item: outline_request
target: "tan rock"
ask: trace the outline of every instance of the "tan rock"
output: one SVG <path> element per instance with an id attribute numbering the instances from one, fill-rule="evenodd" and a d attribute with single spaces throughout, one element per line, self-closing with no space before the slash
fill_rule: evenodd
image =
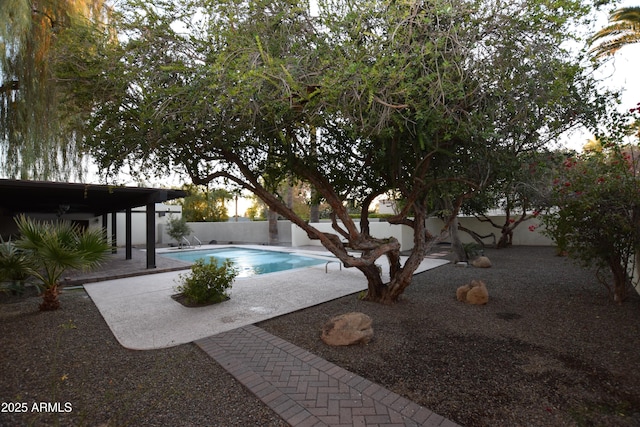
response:
<path id="1" fill-rule="evenodd" d="M 372 319 L 364 313 L 352 312 L 333 317 L 323 326 L 321 338 L 326 344 L 334 346 L 342 346 L 369 342 L 373 336 Z"/>
<path id="2" fill-rule="evenodd" d="M 471 261 L 471 265 L 478 268 L 489 268 L 492 266 L 491 262 L 489 258 L 485 256 L 480 256 Z"/>
<path id="3" fill-rule="evenodd" d="M 461 286 L 456 290 L 456 297 L 458 301 L 466 302 L 466 297 L 468 292 L 471 288 L 472 287 L 469 284 Z"/>
<path id="4" fill-rule="evenodd" d="M 482 305 L 487 303 L 489 298 L 488 291 L 484 282 L 475 280 L 470 283 L 471 288 L 466 295 L 466 302 L 472 304 L 478 305 Z"/>
<path id="5" fill-rule="evenodd" d="M 457 300 L 463 302 L 471 304 L 480 305 L 486 304 L 489 298 L 488 291 L 484 282 L 480 281 L 472 280 L 469 284 L 461 286 L 456 290 L 456 296 Z"/>

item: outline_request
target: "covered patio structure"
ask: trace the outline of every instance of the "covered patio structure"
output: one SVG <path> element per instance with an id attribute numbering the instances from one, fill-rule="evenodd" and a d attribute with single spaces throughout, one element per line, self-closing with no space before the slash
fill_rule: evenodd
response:
<path id="1" fill-rule="evenodd" d="M 92 184 L 0 179 L 0 230 L 2 235 L 12 234 L 13 219 L 16 215 L 23 214 L 46 217 L 68 219 L 98 217 L 102 216 L 102 227 L 106 230 L 108 214 L 112 214 L 112 241 L 115 247 L 116 223 L 116 213 L 125 211 L 125 247 L 127 260 L 132 259 L 131 218 L 132 208 L 146 206 L 146 246 L 147 252 L 146 268 L 151 269 L 156 267 L 155 249 L 156 239 L 155 204 L 187 196 L 185 192 L 181 190 L 154 188 L 117 186 Z"/>

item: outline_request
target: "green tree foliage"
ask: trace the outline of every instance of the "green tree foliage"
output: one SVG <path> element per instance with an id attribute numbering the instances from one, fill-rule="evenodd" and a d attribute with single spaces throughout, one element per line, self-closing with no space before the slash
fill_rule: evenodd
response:
<path id="1" fill-rule="evenodd" d="M 82 177 L 82 122 L 76 119 L 81 103 L 76 92 L 72 101 L 65 89 L 67 83 L 76 76 L 57 73 L 58 65 L 73 62 L 72 54 L 82 56 L 83 66 L 88 66 L 90 57 L 97 54 L 96 43 L 101 40 L 97 36 L 108 18 L 108 10 L 103 0 L 3 0 L 0 5 L 0 172 L 7 177 L 25 179 L 44 179 Z M 84 107 L 92 106 L 85 101 Z"/>
<path id="2" fill-rule="evenodd" d="M 183 239 L 190 234 L 192 230 L 187 223 L 186 218 L 182 217 L 169 217 L 167 221 L 167 234 L 171 237 L 178 242 L 179 245 L 182 245 Z"/>
<path id="3" fill-rule="evenodd" d="M 590 51 L 597 60 L 614 54 L 623 47 L 632 44 L 640 42 L 640 7 L 624 7 L 612 11 L 609 17 L 609 25 L 597 32 L 590 40 L 591 45 L 596 44 Z"/>
<path id="4" fill-rule="evenodd" d="M 529 220 L 538 217 L 542 211 L 549 207 L 551 200 L 551 194 L 552 182 L 568 153 L 541 149 L 537 151 L 526 151 L 510 159 L 510 164 L 505 159 L 502 167 L 494 180 L 477 195 L 466 201 L 462 207 L 462 212 L 474 215 L 481 221 L 490 223 L 492 227 L 499 230 L 499 238 L 495 239 L 495 235 L 481 236 L 475 235 L 472 230 L 463 230 L 473 234 L 478 243 L 482 244 L 481 238 L 494 237 L 494 242 L 497 248 L 504 248 L 512 245 L 512 237 L 516 228 Z M 499 223 L 486 214 L 489 209 L 500 208 L 504 215 L 504 223 Z"/>
<path id="5" fill-rule="evenodd" d="M 205 188 L 200 189 L 195 186 L 188 190 L 190 194 L 182 200 L 182 216 L 186 222 L 216 222 L 227 221 L 229 217 L 225 202 L 234 198 L 232 193 L 223 189 L 218 189 L 210 191 Z"/>
<path id="6" fill-rule="evenodd" d="M 310 221 L 311 212 L 311 208 L 314 203 L 313 197 L 314 193 L 313 188 L 306 182 L 299 181 L 292 183 L 284 182 L 279 185 L 274 193 L 298 216 L 306 221 Z M 265 218 L 264 206 L 262 206 L 258 198 L 251 208 L 251 214 L 253 219 L 258 218 Z M 329 210 L 327 203 L 319 203 L 317 207 L 321 210 L 324 209 Z"/>
<path id="7" fill-rule="evenodd" d="M 253 221 L 266 219 L 265 214 L 264 206 L 263 205 L 258 198 L 254 196 L 251 206 L 246 210 L 246 215 L 249 219 Z"/>
<path id="8" fill-rule="evenodd" d="M 528 2 L 439 0 L 435 2 L 354 0 L 318 1 L 320 16 L 311 16 L 305 1 L 194 1 L 181 4 L 159 1 L 151 5 L 131 0 L 120 29 L 127 37 L 118 63 L 122 68 L 104 75 L 109 84 L 126 88 L 100 104 L 92 117 L 90 144 L 104 171 L 116 171 L 127 163 L 142 171 L 182 170 L 198 185 L 222 179 L 257 194 L 271 210 L 295 223 L 335 254 L 347 266 L 360 269 L 369 281 L 368 300 L 394 302 L 410 283 L 412 275 L 435 238 L 425 230 L 425 219 L 438 200 L 447 199 L 451 222 L 462 204 L 494 179 L 499 159 L 540 146 L 575 124 L 592 122 L 597 115 L 593 81 L 562 46 L 571 27 L 589 11 L 578 1 Z M 392 190 L 405 200 L 402 211 L 388 221 L 414 228 L 414 251 L 403 265 L 398 241 L 369 235 L 368 211 L 376 197 Z M 281 182 L 304 181 L 329 207 L 335 233 L 322 233 L 300 217 L 275 190 Z M 391 265 L 391 282 L 384 283 L 375 262 L 385 256 Z M 349 206 L 360 206 L 360 224 L 350 217 Z"/>
<path id="9" fill-rule="evenodd" d="M 615 301 L 622 302 L 627 298 L 636 254 L 640 249 L 640 160 L 637 146 L 624 146 L 606 141 L 603 151 L 590 151 L 565 160 L 559 174 L 554 181 L 552 197 L 554 208 L 543 218 L 547 233 L 557 242 L 559 249 L 585 265 L 598 268 L 598 277 L 610 290 Z M 603 273 L 608 270 L 612 275 L 612 280 Z"/>
<path id="10" fill-rule="evenodd" d="M 60 305 L 58 297 L 59 293 L 59 282 L 62 275 L 67 269 L 84 269 L 88 270 L 99 266 L 106 258 L 110 248 L 101 229 L 82 230 L 80 226 L 67 221 L 61 221 L 49 222 L 34 220 L 25 216 L 20 216 L 16 220 L 21 237 L 15 242 L 15 246 L 23 251 L 29 261 L 28 274 L 38 279 L 38 285 L 43 292 L 43 301 L 39 309 L 43 311 L 57 310 Z"/>
<path id="11" fill-rule="evenodd" d="M 31 265 L 28 254 L 16 247 L 11 240 L 5 241 L 0 238 L 0 281 L 6 285 L 1 289 L 4 291 L 10 291 L 18 293 L 23 293 L 25 283 L 29 276 L 29 269 Z"/>

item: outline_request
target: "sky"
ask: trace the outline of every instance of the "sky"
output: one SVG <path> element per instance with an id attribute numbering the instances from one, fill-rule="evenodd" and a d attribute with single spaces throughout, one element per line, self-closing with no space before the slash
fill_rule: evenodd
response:
<path id="1" fill-rule="evenodd" d="M 624 88 L 623 101 L 624 106 L 628 109 L 636 106 L 640 99 L 640 44 L 636 43 L 635 45 L 629 45 L 619 50 L 607 66 L 603 67 L 602 73 L 602 77 L 609 81 L 613 88 Z M 617 8 L 626 7 L 640 7 L 640 0 L 622 0 L 617 6 Z M 607 25 L 608 21 L 605 13 L 600 21 L 594 29 L 596 31 Z"/>
<path id="2" fill-rule="evenodd" d="M 640 101 L 640 44 L 625 46 L 617 52 L 609 59 L 603 62 L 595 74 L 596 78 L 601 79 L 603 86 L 613 90 L 617 90 L 621 92 L 621 103 L 619 107 L 620 111 L 626 111 L 637 106 Z M 592 135 L 585 131 L 580 131 L 568 136 L 565 145 L 569 148 L 577 150 L 581 150 L 583 146 Z M 608 25 L 608 10 L 602 12 L 600 18 L 593 26 L 593 34 Z M 616 8 L 638 6 L 640 6 L 640 0 L 625 0 L 617 3 Z"/>

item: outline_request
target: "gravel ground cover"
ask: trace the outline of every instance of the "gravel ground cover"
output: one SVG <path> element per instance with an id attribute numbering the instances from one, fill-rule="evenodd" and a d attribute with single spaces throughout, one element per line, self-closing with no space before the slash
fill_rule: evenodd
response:
<path id="1" fill-rule="evenodd" d="M 260 323 L 260 327 L 368 379 L 378 383 L 464 426 L 640 426 L 640 299 L 636 296 L 621 306 L 611 303 L 603 286 L 597 282 L 593 274 L 556 255 L 553 248 L 515 247 L 504 250 L 487 250 L 494 265 L 488 269 L 466 268 L 448 265 L 417 275 L 401 302 L 390 307 L 364 302 L 352 295 Z M 84 290 L 64 291 L 61 311 L 39 313 L 37 296 L 0 297 L 0 410 L 0 426 L 52 425 L 103 426 L 282 426 L 287 425 L 192 343 L 155 351 L 134 351 L 121 348 Z M 330 317 L 350 311 L 362 311 L 373 318 L 375 337 L 368 345 L 328 348 L 319 338 L 321 327 Z M 485 280 L 491 298 L 486 306 L 470 306 L 455 300 L 455 289 L 473 279 Z"/>

